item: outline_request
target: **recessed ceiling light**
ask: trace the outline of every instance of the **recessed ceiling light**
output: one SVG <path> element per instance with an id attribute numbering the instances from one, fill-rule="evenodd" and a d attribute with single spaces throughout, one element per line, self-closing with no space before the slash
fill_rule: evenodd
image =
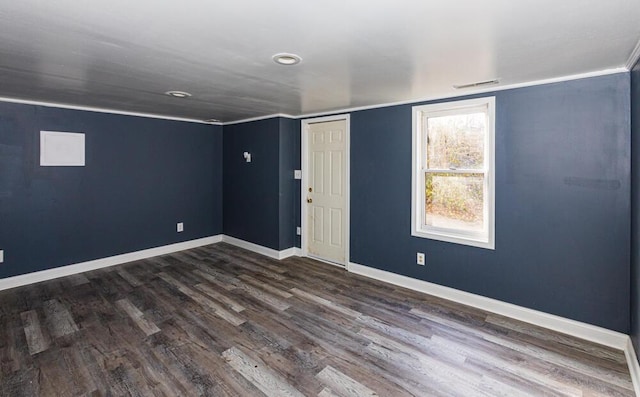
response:
<path id="1" fill-rule="evenodd" d="M 173 90 L 165 92 L 166 95 L 177 98 L 187 98 L 192 96 L 190 93 L 182 91 L 178 91 Z"/>
<path id="2" fill-rule="evenodd" d="M 489 80 L 472 83 L 460 85 L 453 85 L 453 88 L 458 89 L 460 89 L 478 87 L 490 85 L 494 85 L 499 84 L 499 79 L 492 79 L 494 80 Z"/>
<path id="3" fill-rule="evenodd" d="M 211 124 L 216 123 L 220 123 L 220 120 L 219 119 L 211 118 L 209 119 L 202 120 L 206 123 L 210 123 Z"/>
<path id="4" fill-rule="evenodd" d="M 289 66 L 290 65 L 295 65 L 301 62 L 302 58 L 299 56 L 294 54 L 288 53 L 281 53 L 274 55 L 272 58 L 276 63 Z"/>

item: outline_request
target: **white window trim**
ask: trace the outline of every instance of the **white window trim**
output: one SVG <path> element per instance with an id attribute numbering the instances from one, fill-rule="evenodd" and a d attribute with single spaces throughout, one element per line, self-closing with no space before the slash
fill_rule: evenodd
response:
<path id="1" fill-rule="evenodd" d="M 412 129 L 412 227 L 411 233 L 412 236 L 460 244 L 488 249 L 495 250 L 495 96 L 474 99 L 417 106 L 412 107 L 413 120 Z M 430 115 L 448 113 L 454 113 L 461 110 L 480 106 L 487 107 L 489 117 L 485 139 L 485 178 L 487 203 L 485 217 L 488 227 L 487 234 L 481 237 L 450 229 L 423 226 L 424 210 L 424 187 L 421 148 L 425 147 L 425 135 L 422 130 L 422 117 L 425 113 Z"/>

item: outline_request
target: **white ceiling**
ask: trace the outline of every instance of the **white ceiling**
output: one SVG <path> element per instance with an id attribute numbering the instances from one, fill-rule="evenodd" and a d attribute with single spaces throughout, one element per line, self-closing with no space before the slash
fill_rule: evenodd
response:
<path id="1" fill-rule="evenodd" d="M 178 1 L 138 0 L 81 1 L 75 0 L 0 0 L 0 97 L 4 97 L 195 119 L 217 118 L 224 122 L 279 113 L 299 115 L 433 97 L 460 95 L 452 86 L 500 77 L 502 86 L 624 67 L 640 39 L 640 0 L 368 0 L 182 0 Z M 270 58 L 278 52 L 294 52 L 304 59 L 298 66 L 278 66 Z M 186 99 L 169 98 L 162 93 L 169 90 L 189 91 L 194 96 Z"/>

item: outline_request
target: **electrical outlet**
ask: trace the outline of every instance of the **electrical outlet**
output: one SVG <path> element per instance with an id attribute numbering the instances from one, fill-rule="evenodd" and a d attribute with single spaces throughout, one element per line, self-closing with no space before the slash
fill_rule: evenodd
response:
<path id="1" fill-rule="evenodd" d="M 181 221 L 180 223 L 177 223 L 177 232 L 183 232 L 184 230 L 184 225 Z"/>
<path id="2" fill-rule="evenodd" d="M 425 254 L 423 253 L 417 253 L 416 260 L 417 264 L 423 266 L 425 265 Z"/>
<path id="3" fill-rule="evenodd" d="M 301 227 L 296 227 L 296 233 L 297 235 L 301 235 Z"/>
<path id="4" fill-rule="evenodd" d="M 3 263 L 4 261 L 4 250 L 0 250 L 0 263 Z"/>

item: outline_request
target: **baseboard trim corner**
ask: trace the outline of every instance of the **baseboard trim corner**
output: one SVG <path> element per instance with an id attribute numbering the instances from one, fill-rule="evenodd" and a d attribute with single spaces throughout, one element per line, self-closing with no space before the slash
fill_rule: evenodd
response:
<path id="1" fill-rule="evenodd" d="M 257 244 L 226 235 L 222 235 L 222 241 L 229 244 L 260 254 L 264 255 L 271 258 L 281 260 L 293 256 L 299 256 L 299 248 L 294 247 L 280 251 Z"/>
<path id="2" fill-rule="evenodd" d="M 283 259 L 294 256 L 300 256 L 300 249 L 296 247 L 292 247 L 290 248 L 279 252 L 279 258 L 277 259 Z"/>
<path id="3" fill-rule="evenodd" d="M 35 272 L 6 278 L 0 280 L 0 291 L 13 288 L 45 281 L 80 273 L 152 257 L 171 253 L 216 243 L 222 241 L 222 235 L 217 235 L 208 237 L 142 250 L 103 258 Z"/>
<path id="4" fill-rule="evenodd" d="M 364 276 L 445 299 L 449 300 L 522 321 L 617 349 L 627 352 L 628 335 L 593 325 L 512 304 L 428 282 L 351 262 L 348 267 L 348 271 Z"/>
<path id="5" fill-rule="evenodd" d="M 635 392 L 636 396 L 640 396 L 640 366 L 631 338 L 627 336 L 627 342 L 626 347 L 624 350 L 625 355 Z"/>

